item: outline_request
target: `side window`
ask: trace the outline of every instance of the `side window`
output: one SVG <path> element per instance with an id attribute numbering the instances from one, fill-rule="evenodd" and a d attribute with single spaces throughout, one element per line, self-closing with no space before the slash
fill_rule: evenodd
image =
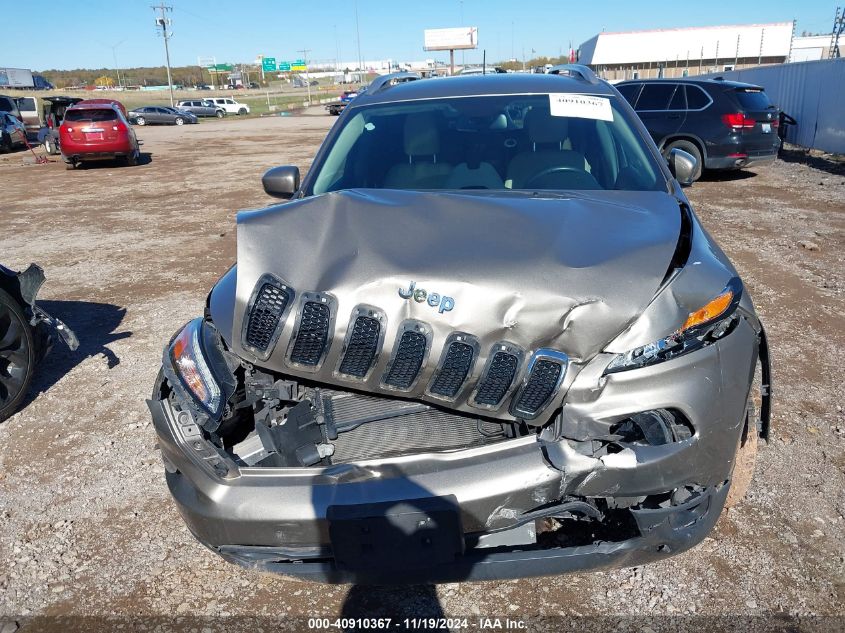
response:
<path id="1" fill-rule="evenodd" d="M 233 104 L 235 103 L 234 100 L 230 99 L 226 99 L 225 103 L 229 104 Z"/>
<path id="2" fill-rule="evenodd" d="M 652 84 L 645 84 L 636 105 L 636 111 L 643 111 L 666 110 L 673 95 L 676 88 L 676 84 L 662 83 L 656 83 Z"/>
<path id="3" fill-rule="evenodd" d="M 685 110 L 687 106 L 683 86 L 680 85 L 676 85 L 676 89 L 674 94 L 670 102 L 669 107 L 670 110 Z"/>
<path id="4" fill-rule="evenodd" d="M 710 100 L 703 90 L 696 86 L 692 85 L 686 85 L 687 108 L 691 110 L 698 110 L 707 106 Z"/>
<path id="5" fill-rule="evenodd" d="M 636 98 L 638 94 L 642 84 L 626 84 L 624 85 L 617 86 L 617 88 L 624 98 L 633 106 L 636 102 Z"/>

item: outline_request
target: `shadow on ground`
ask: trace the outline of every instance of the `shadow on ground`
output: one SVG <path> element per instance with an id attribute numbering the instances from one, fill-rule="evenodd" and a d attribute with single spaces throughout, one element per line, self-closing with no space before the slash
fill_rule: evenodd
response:
<path id="1" fill-rule="evenodd" d="M 706 182 L 730 182 L 743 180 L 756 177 L 757 175 L 755 172 L 744 169 L 738 170 L 706 170 L 705 169 L 699 181 Z"/>
<path id="2" fill-rule="evenodd" d="M 845 175 L 845 160 L 842 156 L 828 155 L 820 155 L 812 151 L 792 146 L 787 146 L 782 149 L 779 155 L 779 159 L 789 163 L 801 163 L 813 168 L 835 175 Z"/>
<path id="3" fill-rule="evenodd" d="M 352 619 L 371 618 L 392 618 L 391 631 L 415 631 L 420 630 L 419 620 L 435 619 L 434 625 L 439 624 L 436 620 L 446 617 L 437 595 L 435 585 L 375 586 L 353 585 L 343 603 L 340 617 Z M 425 627 L 426 631 L 449 632 L 448 628 Z M 416 625 L 413 621 L 406 623 L 405 619 L 418 621 Z M 358 629 L 350 627 L 350 631 Z"/>
<path id="4" fill-rule="evenodd" d="M 20 408 L 25 407 L 40 394 L 47 391 L 73 368 L 88 358 L 100 355 L 107 359 L 109 370 L 120 363 L 119 357 L 107 346 L 111 343 L 130 337 L 133 332 L 117 331 L 126 314 L 125 308 L 110 304 L 79 301 L 38 301 L 37 305 L 49 314 L 65 322 L 76 334 L 79 340 L 79 347 L 74 351 L 69 350 L 61 340 L 56 340 L 52 350 L 48 355 L 37 367 L 27 396 Z"/>
<path id="5" fill-rule="evenodd" d="M 126 167 L 121 159 L 111 159 L 107 160 L 98 160 L 82 162 L 76 169 L 82 170 L 106 168 Z M 137 166 L 147 165 L 152 163 L 152 152 L 140 152 L 137 163 Z"/>

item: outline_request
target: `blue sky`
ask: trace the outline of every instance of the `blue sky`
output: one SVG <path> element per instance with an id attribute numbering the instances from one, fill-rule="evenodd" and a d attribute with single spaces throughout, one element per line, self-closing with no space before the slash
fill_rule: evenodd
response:
<path id="1" fill-rule="evenodd" d="M 486 49 L 489 62 L 527 54 L 554 56 L 568 51 L 570 41 L 576 46 L 603 29 L 608 31 L 798 20 L 797 30 L 830 32 L 837 1 L 747 0 L 743 2 L 686 2 L 602 0 L 583 1 L 443 0 L 408 2 L 401 0 L 228 0 L 170 0 L 172 25 L 171 61 L 174 66 L 196 64 L 198 56 L 214 56 L 218 62 L 247 62 L 261 54 L 287 60 L 301 57 L 297 50 L 310 48 L 309 59 L 332 61 L 339 54 L 344 61 L 357 59 L 355 8 L 357 3 L 363 59 L 421 60 L 435 55 L 422 51 L 423 29 L 456 26 L 478 26 L 480 50 L 465 52 L 466 63 L 481 62 L 481 47 Z M 163 43 L 156 33 L 151 0 L 53 0 L 40 15 L 37 29 L 28 28 L 25 21 L 17 31 L 4 27 L 0 45 L 0 66 L 29 68 L 33 70 L 114 67 L 114 55 L 120 67 L 163 65 Z M 438 53 L 437 58 L 447 60 L 449 53 Z M 0 0 L 0 4 L 13 4 L 13 0 Z"/>

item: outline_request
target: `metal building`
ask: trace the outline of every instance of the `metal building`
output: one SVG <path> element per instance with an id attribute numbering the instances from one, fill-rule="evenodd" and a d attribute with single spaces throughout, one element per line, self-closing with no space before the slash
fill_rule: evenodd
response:
<path id="1" fill-rule="evenodd" d="M 588 65 L 604 78 L 610 80 L 690 76 L 707 73 L 720 72 L 752 66 L 783 63 L 789 61 L 794 29 L 794 22 L 682 28 L 621 32 L 602 32 L 582 44 L 580 48 L 579 62 Z"/>

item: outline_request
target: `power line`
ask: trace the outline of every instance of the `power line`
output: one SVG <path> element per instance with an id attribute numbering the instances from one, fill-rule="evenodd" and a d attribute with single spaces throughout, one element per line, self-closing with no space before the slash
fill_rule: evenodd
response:
<path id="1" fill-rule="evenodd" d="M 173 87 L 169 55 L 169 47 L 168 42 L 173 34 L 168 31 L 168 27 L 173 21 L 165 17 L 167 11 L 173 11 L 173 6 L 166 6 L 163 2 L 159 5 L 150 7 L 155 11 L 159 11 L 159 15 L 156 19 L 156 27 L 161 29 L 161 35 L 164 41 L 166 58 L 166 65 L 171 107 L 173 107 L 175 102 L 174 100 Z"/>

